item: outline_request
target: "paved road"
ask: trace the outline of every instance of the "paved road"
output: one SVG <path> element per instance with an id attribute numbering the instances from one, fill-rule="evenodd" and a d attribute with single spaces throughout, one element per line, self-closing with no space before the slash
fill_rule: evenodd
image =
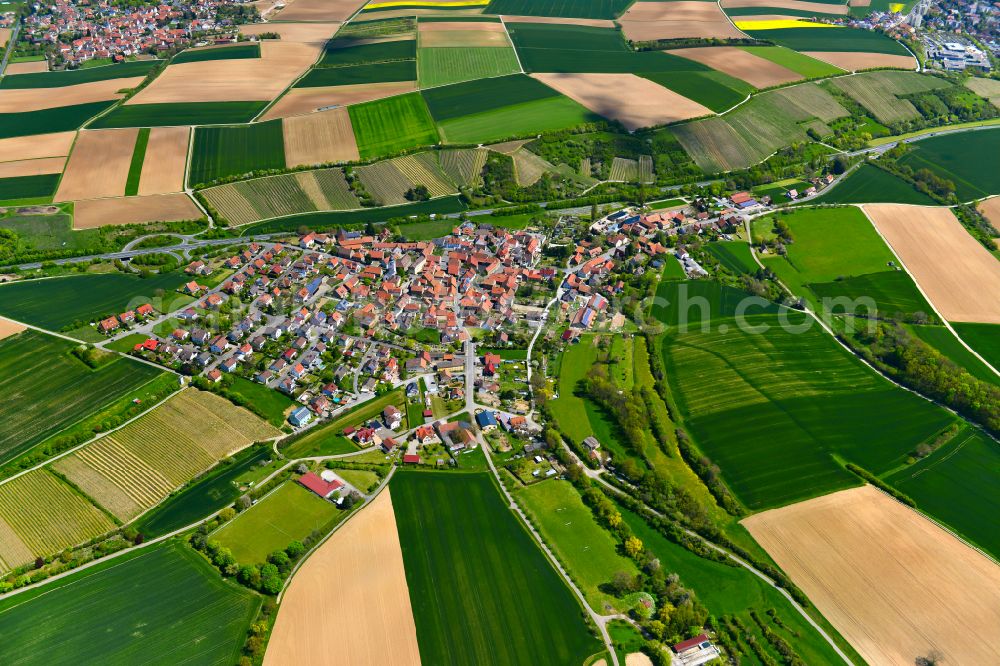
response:
<path id="1" fill-rule="evenodd" d="M 21 22 L 17 20 L 7 43 L 12 46 L 16 43 L 21 26 Z M 14 48 L 5 48 L 4 55 L 2 61 L 0 61 L 0 77 L 6 69 L 10 55 Z"/>

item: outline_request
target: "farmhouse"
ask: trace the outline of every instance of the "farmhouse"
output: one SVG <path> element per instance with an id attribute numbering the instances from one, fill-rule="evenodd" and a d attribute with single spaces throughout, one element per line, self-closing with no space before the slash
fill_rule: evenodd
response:
<path id="1" fill-rule="evenodd" d="M 678 662 L 683 666 L 698 666 L 714 660 L 720 656 L 720 651 L 711 642 L 705 634 L 701 634 L 693 638 L 675 644 L 672 648 Z"/>
<path id="2" fill-rule="evenodd" d="M 329 479 L 323 478 L 313 472 L 309 472 L 298 478 L 297 482 L 304 487 L 325 499 L 329 498 L 337 491 L 345 485 L 331 473 L 329 473 Z M 328 473 L 324 472 L 324 477 Z"/>

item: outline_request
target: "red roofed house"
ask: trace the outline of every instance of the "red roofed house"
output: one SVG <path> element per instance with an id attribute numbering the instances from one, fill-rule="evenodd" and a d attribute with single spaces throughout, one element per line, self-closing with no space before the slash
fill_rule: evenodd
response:
<path id="1" fill-rule="evenodd" d="M 299 484 L 323 498 L 328 498 L 343 486 L 342 482 L 336 479 L 327 481 L 311 471 L 296 479 Z"/>
<path id="2" fill-rule="evenodd" d="M 416 454 L 404 454 L 403 459 L 403 464 L 420 464 L 421 460 L 420 456 Z"/>

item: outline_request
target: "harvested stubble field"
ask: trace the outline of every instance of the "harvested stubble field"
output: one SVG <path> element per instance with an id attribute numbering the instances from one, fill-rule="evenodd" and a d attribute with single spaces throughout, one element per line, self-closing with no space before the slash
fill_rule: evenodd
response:
<path id="1" fill-rule="evenodd" d="M 138 190 L 138 195 L 149 195 L 179 192 L 184 189 L 184 177 L 191 129 L 187 127 L 154 127 L 150 131 L 141 173 Z"/>
<path id="2" fill-rule="evenodd" d="M 419 666 L 420 658 L 416 631 L 390 492 L 385 489 L 313 553 L 292 579 L 283 596 L 264 662 L 266 666 L 294 663 L 320 663 L 327 655 L 338 654 L 348 663 L 364 666 L 392 664 Z"/>
<path id="3" fill-rule="evenodd" d="M 632 74 L 533 74 L 532 76 L 577 102 L 597 114 L 620 122 L 630 130 L 664 124 L 712 114 L 712 110 L 651 81 Z M 632 90 L 636 95 L 626 104 L 622 104 L 619 94 L 621 90 Z"/>
<path id="4" fill-rule="evenodd" d="M 950 321 L 1000 324 L 1000 263 L 966 231 L 948 208 L 916 206 L 897 204 L 867 204 L 864 210 L 938 312 Z"/>
<path id="5" fill-rule="evenodd" d="M 77 132 L 60 132 L 58 133 L 0 139 L 0 162 L 37 159 L 49 157 L 63 157 L 68 156 Z"/>
<path id="6" fill-rule="evenodd" d="M 479 148 L 470 150 L 458 149 L 438 151 L 437 155 L 442 169 L 447 176 L 458 186 L 474 186 L 481 181 L 481 174 L 488 155 L 488 149 Z"/>
<path id="7" fill-rule="evenodd" d="M 74 206 L 73 229 L 89 229 L 109 225 L 119 225 L 141 223 L 178 221 L 202 219 L 204 214 L 186 193 L 179 192 L 171 194 L 153 195 L 133 197 L 117 197 L 77 201 Z"/>
<path id="8" fill-rule="evenodd" d="M 746 36 L 734 26 L 717 3 L 686 0 L 670 0 L 662 2 L 649 1 L 635 2 L 619 20 L 625 35 L 630 41 L 646 41 L 692 37 L 724 39 L 740 39 Z"/>
<path id="9" fill-rule="evenodd" d="M 342 107 L 327 111 L 284 119 L 282 125 L 286 166 L 291 167 L 329 163 L 356 161 L 360 159 L 348 109 Z"/>
<path id="10" fill-rule="evenodd" d="M 743 524 L 825 616 L 870 664 L 911 664 L 935 650 L 946 663 L 983 664 L 1000 662 L 1000 637 L 994 629 L 1000 625 L 1000 567 L 913 510 L 872 487 L 864 486 L 759 514 L 744 520 Z"/>
<path id="11" fill-rule="evenodd" d="M 0 560 L 0 569 L 5 571 L 28 562 L 34 557 L 47 556 L 86 541 L 116 527 L 111 519 L 58 477 L 44 469 L 37 469 L 0 485 L 0 526 Z"/>
<path id="12" fill-rule="evenodd" d="M 796 334 L 780 327 L 777 315 L 749 315 L 749 327 L 736 327 L 733 320 L 713 318 L 711 332 L 692 331 L 667 335 L 662 350 L 674 398 L 699 448 L 720 467 L 733 492 L 752 510 L 772 507 L 854 485 L 858 480 L 834 459 L 836 455 L 879 474 L 902 463 L 915 446 L 929 439 L 952 421 L 951 414 L 887 382 L 837 345 L 831 337 L 814 326 Z M 801 316 L 788 314 L 791 325 L 803 328 Z M 665 283 L 660 290 L 677 289 L 676 283 Z M 677 302 L 677 294 L 663 294 L 672 302 Z M 719 393 L 727 395 L 727 401 L 718 401 Z"/>
<path id="13" fill-rule="evenodd" d="M 800 74 L 786 67 L 736 47 L 702 47 L 673 50 L 668 53 L 693 60 L 746 82 L 758 88 L 764 88 L 793 82 L 803 78 Z"/>
<path id="14" fill-rule="evenodd" d="M 236 101 L 267 101 L 272 100 L 317 60 L 322 46 L 316 43 L 265 40 L 261 44 L 261 58 L 191 62 L 168 66 L 153 82 L 126 102 L 126 106 L 147 104 Z"/>
<path id="15" fill-rule="evenodd" d="M 47 88 L 0 89 L 0 113 L 29 112 L 60 107 L 120 99 L 123 95 L 118 92 L 122 90 L 132 88 L 142 82 L 143 77 L 124 78 L 86 83 L 59 88 L 56 92 Z"/>
<path id="16" fill-rule="evenodd" d="M 268 120 L 306 114 L 330 107 L 346 106 L 403 94 L 416 90 L 416 81 L 391 82 L 300 88 L 293 88 L 268 109 L 261 119 Z"/>
<path id="17" fill-rule="evenodd" d="M 6 638 L 0 652 L 6 663 L 61 662 L 69 654 L 80 663 L 136 663 L 156 658 L 175 663 L 227 664 L 237 662 L 247 630 L 261 603 L 262 598 L 245 588 L 224 580 L 202 556 L 177 540 L 131 552 L 111 561 L 74 574 L 0 603 L 0 630 Z"/>
<path id="18" fill-rule="evenodd" d="M 4 398 L 0 405 L 0 461 L 6 461 L 35 444 L 119 399 L 162 373 L 152 367 L 122 357 L 94 370 L 70 354 L 75 345 L 65 340 L 34 331 L 26 331 L 18 335 L 0 340 L 0 393 Z M 9 286 L 0 287 L 0 300 L 12 306 L 3 308 L 5 313 L 17 319 L 33 320 L 13 305 L 17 298 Z M 33 294 L 22 294 L 34 302 Z M 37 381 L 40 376 L 46 377 L 44 382 Z M 46 307 L 43 300 L 38 306 Z"/>
<path id="19" fill-rule="evenodd" d="M 0 162 L 0 179 L 61 173 L 64 165 L 66 161 L 65 157 L 55 157 L 5 162 Z"/>
<path id="20" fill-rule="evenodd" d="M 116 129 L 112 130 L 85 130 L 80 132 L 66 166 L 65 172 L 56 195 L 56 201 L 69 201 L 94 198 L 123 196 L 130 168 L 133 151 L 138 134 L 138 129 Z"/>
<path id="21" fill-rule="evenodd" d="M 502 500 L 489 475 L 480 473 L 444 474 L 398 470 L 390 484 L 394 510 L 423 664 L 578 664 L 601 649 L 600 643 L 589 635 L 580 617 L 580 606 L 528 534 Z M 463 640 L 455 640 L 454 618 L 462 618 Z M 438 507 L 433 514 L 424 510 L 427 505 Z"/>
<path id="22" fill-rule="evenodd" d="M 234 225 L 241 225 L 268 219 L 312 211 L 359 209 L 360 203 L 348 186 L 342 169 L 334 168 L 280 175 L 232 183 L 204 190 L 203 194 L 220 215 Z"/>
<path id="23" fill-rule="evenodd" d="M 276 435 L 278 431 L 252 414 L 213 394 L 190 389 L 177 394 L 155 409 L 132 423 L 56 462 L 54 467 L 115 516 L 124 521 L 128 521 L 160 501 L 174 489 L 222 459 L 253 443 Z"/>

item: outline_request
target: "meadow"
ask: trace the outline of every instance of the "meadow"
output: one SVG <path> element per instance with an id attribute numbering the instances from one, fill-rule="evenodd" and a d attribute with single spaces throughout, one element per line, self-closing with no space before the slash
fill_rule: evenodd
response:
<path id="1" fill-rule="evenodd" d="M 74 344 L 59 338 L 30 330 L 0 341 L 0 394 L 5 396 L 0 411 L 0 462 L 6 462 L 39 442 L 95 412 L 162 374 L 155 368 L 126 359 L 116 358 L 94 370 L 71 354 Z M 44 375 L 44 383 L 38 380 Z"/>
<path id="2" fill-rule="evenodd" d="M 753 511 L 782 505 L 857 484 L 858 480 L 839 464 L 843 459 L 878 474 L 899 465 L 917 445 L 929 439 L 953 421 L 951 414 L 904 390 L 896 388 L 863 365 L 803 315 L 793 314 L 786 318 L 795 331 L 781 327 L 779 316 L 761 315 L 748 317 L 746 326 L 733 326 L 733 320 L 713 320 L 714 330 L 665 335 L 662 349 L 671 391 L 688 428 L 700 449 L 718 465 L 734 493 Z"/>
<path id="3" fill-rule="evenodd" d="M 520 69 L 513 48 L 481 47 L 442 47 L 440 48 L 421 48 L 418 53 L 417 64 L 417 79 L 421 88 L 432 87 L 476 79 L 480 79 L 517 73 Z"/>
<path id="4" fill-rule="evenodd" d="M 349 111 L 352 125 L 354 129 L 360 155 L 364 159 L 393 155 L 412 148 L 438 144 L 438 134 L 426 104 L 419 93 L 411 93 L 350 106 Z"/>
<path id="5" fill-rule="evenodd" d="M 48 174 L 0 178 L 0 201 L 46 198 L 50 199 L 54 195 L 60 179 L 60 174 Z"/>
<path id="6" fill-rule="evenodd" d="M 253 171 L 271 169 L 283 169 L 285 165 L 284 138 L 281 119 L 256 124 L 226 127 L 200 127 L 195 130 L 194 144 L 189 179 L 191 184 L 205 184 L 224 177 L 243 174 Z"/>
<path id="7" fill-rule="evenodd" d="M 502 14 L 515 16 L 519 15 L 553 17 L 608 19 L 617 18 L 631 3 L 626 0 L 492 0 L 485 10 L 486 14 Z"/>
<path id="8" fill-rule="evenodd" d="M 4 76 L 0 83 L 0 89 L 54 88 L 114 79 L 144 76 L 154 67 L 158 65 L 161 61 L 151 60 L 127 62 L 109 66 L 85 68 L 55 72 L 44 72 Z"/>
<path id="9" fill-rule="evenodd" d="M 1000 377 L 995 373 L 965 347 L 959 341 L 953 333 L 943 326 L 907 325 L 907 330 L 912 334 L 935 349 L 978 379 L 996 384 L 1000 383 Z"/>
<path id="10" fill-rule="evenodd" d="M 390 485 L 422 662 L 428 664 L 580 664 L 603 647 L 589 632 L 581 618 L 582 609 L 527 532 L 507 507 L 489 475 L 476 473 L 447 474 L 399 470 Z M 461 639 L 456 639 L 455 618 L 461 618 Z"/>
<path id="11" fill-rule="evenodd" d="M 754 274 L 760 269 L 752 255 L 748 244 L 743 241 L 720 241 L 704 245 L 707 251 L 711 254 L 726 268 L 736 274 Z M 684 278 L 684 274 L 678 277 Z"/>
<path id="12" fill-rule="evenodd" d="M 591 511 L 583 502 L 578 491 L 568 481 L 550 480 L 515 490 L 515 496 L 546 542 L 583 592 L 592 608 L 601 613 L 612 613 L 616 610 L 628 611 L 628 603 L 600 590 L 601 586 L 610 583 L 612 576 L 620 571 L 635 576 L 639 572 L 634 562 L 618 553 L 616 540 L 596 522 Z"/>
<path id="13" fill-rule="evenodd" d="M 70 653 L 79 662 L 126 663 L 161 659 L 174 663 L 223 664 L 237 662 L 248 627 L 261 603 L 260 597 L 246 589 L 223 580 L 209 562 L 176 540 L 131 553 L 17 596 L 0 602 L 0 631 L 5 636 L 0 655 L 5 663 L 60 662 Z"/>
<path id="14" fill-rule="evenodd" d="M 753 47 L 740 47 L 745 51 L 785 67 L 800 74 L 807 79 L 837 75 L 843 73 L 843 70 L 825 62 L 815 59 L 788 48 L 777 46 L 755 46 Z M 782 9 L 781 13 L 786 13 L 790 10 Z M 747 8 L 756 12 L 757 8 Z M 727 13 L 733 13 L 727 9 Z"/>
<path id="15" fill-rule="evenodd" d="M 249 59 L 261 57 L 260 45 L 256 43 L 247 43 L 221 47 L 198 49 L 187 49 L 178 54 L 171 60 L 171 64 L 176 64 L 214 60 Z"/>
<path id="16" fill-rule="evenodd" d="M 995 368 L 1000 369 L 1000 325 L 992 324 L 966 323 L 952 322 L 952 326 L 961 338 Z"/>
<path id="17" fill-rule="evenodd" d="M 261 463 L 274 457 L 270 447 L 262 446 L 249 448 L 228 460 L 142 516 L 133 526 L 148 539 L 157 537 L 201 520 L 210 514 L 232 504 L 241 493 L 234 482 Z"/>
<path id="18" fill-rule="evenodd" d="M 0 485 L 0 529 L 4 533 L 0 543 L 0 570 L 5 571 L 30 562 L 36 557 L 45 557 L 84 542 L 115 528 L 115 523 L 68 484 L 47 470 L 37 469 Z"/>
<path id="19" fill-rule="evenodd" d="M 4 138 L 53 133 L 78 129 L 89 120 L 115 103 L 114 101 L 101 101 L 89 103 L 51 108 L 27 112 L 9 113 L 0 113 L 0 139 Z"/>
<path id="20" fill-rule="evenodd" d="M 837 203 L 841 204 L 858 203 L 906 203 L 918 205 L 932 205 L 936 204 L 930 197 L 916 190 L 912 185 L 891 173 L 870 164 L 863 164 L 833 188 L 808 201 L 809 204 L 818 203 Z"/>
<path id="21" fill-rule="evenodd" d="M 264 563 L 271 553 L 285 548 L 294 540 L 301 541 L 315 531 L 326 532 L 346 514 L 332 503 L 317 496 L 294 481 L 289 480 L 270 493 L 211 535 L 211 539 L 230 549 L 238 562 L 246 564 Z"/>
<path id="22" fill-rule="evenodd" d="M 183 273 L 175 272 L 152 275 L 144 280 L 136 274 L 112 273 L 59 277 L 42 280 L 16 282 L 0 286 L 0 314 L 40 327 L 56 331 L 111 315 L 120 313 L 144 303 L 153 302 L 155 307 L 160 305 L 155 295 L 158 290 L 173 291 L 187 280 Z"/>
<path id="23" fill-rule="evenodd" d="M 829 282 L 811 283 L 806 286 L 820 299 L 827 298 L 836 299 L 845 297 L 852 300 L 869 298 L 873 300 L 880 316 L 901 320 L 914 313 L 923 313 L 933 322 L 936 318 L 929 304 L 917 288 L 912 278 L 903 269 L 842 278 Z M 830 311 L 835 314 L 843 313 L 845 307 L 834 303 Z M 775 267 L 772 262 L 768 266 Z"/>
<path id="24" fill-rule="evenodd" d="M 778 306 L 770 302 L 758 301 L 751 303 L 746 301 L 750 294 L 739 289 L 722 285 L 715 281 L 689 281 L 664 282 L 658 287 L 655 301 L 651 309 L 652 316 L 666 325 L 676 327 L 685 324 L 692 327 L 706 325 L 715 319 L 733 317 L 743 307 L 742 313 L 752 315 L 780 312 Z"/>
<path id="25" fill-rule="evenodd" d="M 775 664 L 780 662 L 780 655 L 770 646 L 749 614 L 752 609 L 767 621 L 767 610 L 773 609 L 784 626 L 769 622 L 770 628 L 791 644 L 805 663 L 816 664 L 842 661 L 821 636 L 791 605 L 779 591 L 746 569 L 706 559 L 669 540 L 653 528 L 640 516 L 619 505 L 619 509 L 625 522 L 649 550 L 659 559 L 661 567 L 678 575 L 680 584 L 694 591 L 695 595 L 716 618 L 731 616 L 739 619 L 748 630 L 739 633 L 740 663 L 753 665 L 762 663 L 746 641 L 751 635 Z M 827 622 L 819 618 L 820 623 L 829 634 L 837 635 Z"/>
<path id="26" fill-rule="evenodd" d="M 1000 471 L 1000 444 L 972 426 L 965 426 L 935 452 L 913 464 L 884 477 L 886 482 L 916 501 L 918 508 L 951 527 L 966 539 L 991 553 L 994 558 L 1000 558 L 1000 496 L 996 491 L 996 479 Z"/>
<path id="27" fill-rule="evenodd" d="M 255 101 L 224 101 L 219 102 L 161 103 L 122 105 L 91 123 L 90 128 L 148 127 L 155 126 L 204 125 L 250 122 L 268 103 Z"/>
<path id="28" fill-rule="evenodd" d="M 956 195 L 962 202 L 1000 193 L 1000 128 L 977 131 L 963 132 L 927 138 L 911 144 L 911 151 L 899 159 L 899 163 L 917 170 L 927 168 L 941 177 L 953 181 L 956 186 Z"/>

